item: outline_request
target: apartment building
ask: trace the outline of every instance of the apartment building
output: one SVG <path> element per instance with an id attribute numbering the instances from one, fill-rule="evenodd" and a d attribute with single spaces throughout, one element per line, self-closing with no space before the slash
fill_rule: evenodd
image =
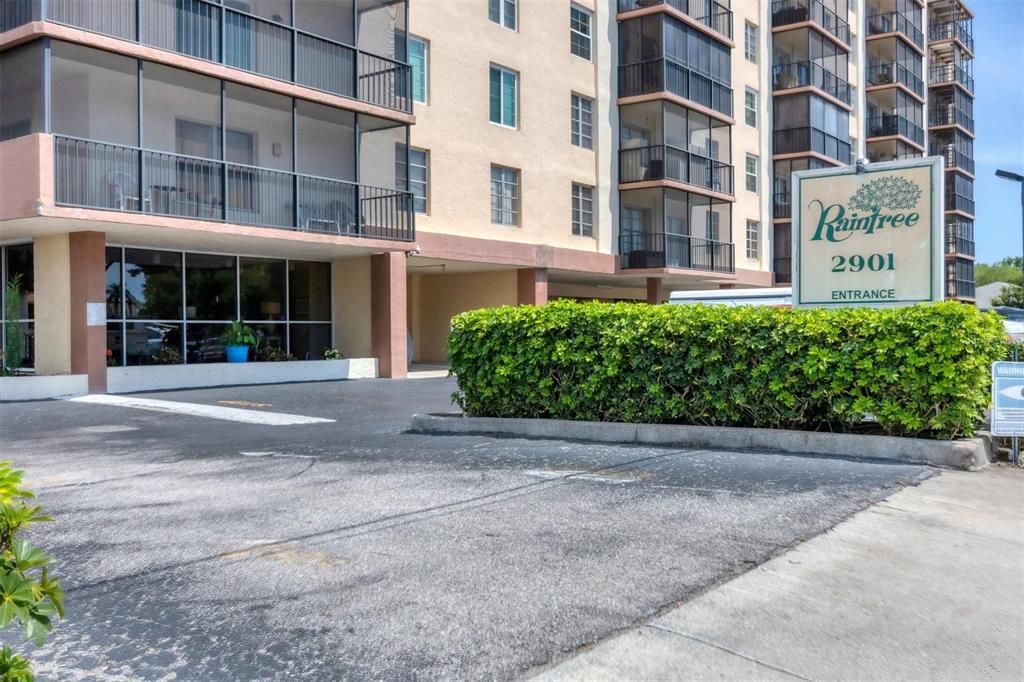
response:
<path id="1" fill-rule="evenodd" d="M 35 286 L 22 292 L 17 312 L 37 374 L 88 371 L 99 391 L 106 353 L 110 376 L 156 362 L 215 363 L 224 360 L 216 336 L 234 318 L 254 324 L 272 347 L 309 359 L 334 346 L 351 358 L 375 358 L 381 376 L 403 376 L 408 362 L 443 362 L 451 316 L 468 309 L 570 298 L 662 302 L 671 290 L 769 286 L 791 281 L 790 175 L 797 170 L 938 153 L 946 157 L 948 296 L 969 300 L 973 292 L 971 13 L 956 0 L 679 0 L 494 0 L 385 2 L 368 0 L 0 0 L 0 239 L 5 280 L 18 272 Z M 105 336 L 81 313 L 87 302 L 105 303 Z"/>

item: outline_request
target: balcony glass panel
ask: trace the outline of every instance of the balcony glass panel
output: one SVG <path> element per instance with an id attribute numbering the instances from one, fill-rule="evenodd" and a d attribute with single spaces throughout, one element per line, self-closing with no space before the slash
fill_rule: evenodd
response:
<path id="1" fill-rule="evenodd" d="M 52 132 L 85 139 L 105 141 L 137 146 L 139 139 L 138 112 L 138 69 L 137 60 L 68 43 L 53 41 L 51 55 L 51 80 Z"/>
<path id="2" fill-rule="evenodd" d="M 914 5 L 912 6 L 917 9 L 917 21 L 901 12 L 895 11 L 870 14 L 867 18 L 867 35 L 875 35 L 893 33 L 900 33 L 916 46 L 922 49 L 924 48 L 924 35 L 920 28 L 920 8 Z"/>
<path id="3" fill-rule="evenodd" d="M 848 7 L 845 0 L 830 0 L 823 2 L 819 0 L 775 0 L 771 6 L 773 27 L 783 26 L 810 21 L 817 24 L 844 43 L 850 44 L 850 29 L 846 18 L 848 14 Z"/>
<path id="4" fill-rule="evenodd" d="M 221 86 L 219 80 L 182 70 L 147 62 L 144 67 L 143 88 L 143 146 L 150 149 L 209 159 L 220 159 L 222 146 L 220 139 L 221 115 Z"/>
<path id="5" fill-rule="evenodd" d="M 100 2 L 76 0 L 46 0 L 47 19 L 92 31 L 128 40 L 135 40 L 137 23 L 137 0 L 104 0 Z"/>
<path id="6" fill-rule="evenodd" d="M 618 12 L 626 12 L 659 4 L 665 4 L 689 16 L 708 27 L 730 38 L 733 33 L 733 15 L 729 7 L 729 1 L 720 2 L 715 0 L 618 0 Z"/>
<path id="7" fill-rule="evenodd" d="M 227 160 L 235 163 L 279 170 L 293 170 L 292 119 L 292 100 L 285 96 L 227 82 L 225 86 L 225 112 L 228 131 Z"/>
<path id="8" fill-rule="evenodd" d="M 43 83 L 44 55 L 41 40 L 27 45 L 12 48 L 0 54 L 0 141 L 41 132 L 44 127 L 44 100 Z"/>
<path id="9" fill-rule="evenodd" d="M 950 63 L 948 64 L 933 64 L 929 69 L 929 84 L 942 84 L 952 82 L 960 83 L 970 92 L 974 92 L 974 80 L 969 71 L 965 68 L 957 64 Z"/>
<path id="10" fill-rule="evenodd" d="M 867 137 L 877 137 L 900 136 L 904 137 L 919 145 L 924 145 L 924 130 L 901 115 L 888 113 L 867 119 Z"/>
<path id="11" fill-rule="evenodd" d="M 329 40 L 354 46 L 355 38 L 353 16 L 353 6 L 354 0 L 332 0 L 332 2 L 297 2 L 295 9 L 295 27 Z"/>
<path id="12" fill-rule="evenodd" d="M 0 0 L 0 33 L 42 18 L 40 0 Z"/>

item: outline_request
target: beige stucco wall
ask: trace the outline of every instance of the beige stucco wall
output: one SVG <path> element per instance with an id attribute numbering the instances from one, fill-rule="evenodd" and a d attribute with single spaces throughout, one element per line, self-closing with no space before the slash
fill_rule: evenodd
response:
<path id="1" fill-rule="evenodd" d="M 593 121 L 609 126 L 610 104 L 604 85 L 599 99 L 594 61 L 611 59 L 610 47 L 604 45 L 612 3 L 595 4 L 592 0 L 582 0 L 578 4 L 595 12 L 593 61 L 587 61 L 570 53 L 569 2 L 520 2 L 518 30 L 511 30 L 489 20 L 485 0 L 455 2 L 418 0 L 410 4 L 411 33 L 429 42 L 428 103 L 415 105 L 417 121 L 412 131 L 412 146 L 429 150 L 429 214 L 417 216 L 417 230 L 593 250 L 611 247 L 609 158 L 600 157 L 603 169 L 599 175 L 599 155 L 613 150 L 597 148 L 611 135 L 595 135 L 595 150 L 586 150 L 570 144 L 571 93 L 597 98 Z M 519 227 L 491 224 L 490 206 L 490 167 L 492 163 L 521 170 Z M 519 72 L 518 129 L 505 128 L 489 121 L 489 70 L 492 63 Z M 571 235 L 571 182 L 597 186 L 601 178 L 598 200 L 604 218 L 596 221 L 603 236 L 598 239 Z M 606 84 L 611 68 L 602 63 Z"/>
<path id="2" fill-rule="evenodd" d="M 341 258 L 332 261 L 333 310 L 334 330 L 334 345 L 348 358 L 364 358 L 373 357 L 371 331 L 371 297 L 370 256 Z"/>
<path id="3" fill-rule="evenodd" d="M 414 349 L 414 362 L 446 362 L 446 346 L 451 318 L 458 313 L 473 309 L 506 305 L 516 305 L 518 300 L 517 271 L 511 269 L 495 271 L 441 274 L 413 274 L 409 276 L 410 325 Z"/>
<path id="4" fill-rule="evenodd" d="M 69 235 L 65 233 L 35 238 L 33 247 L 34 255 L 35 372 L 40 375 L 68 374 L 71 370 L 71 283 Z"/>

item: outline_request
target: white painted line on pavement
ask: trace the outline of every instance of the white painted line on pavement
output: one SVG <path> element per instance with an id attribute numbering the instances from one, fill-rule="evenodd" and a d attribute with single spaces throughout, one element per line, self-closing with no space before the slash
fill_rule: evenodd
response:
<path id="1" fill-rule="evenodd" d="M 86 403 L 194 416 L 259 425 L 282 426 L 321 423 L 330 423 L 336 420 L 330 419 L 273 412 L 259 411 L 200 404 L 122 396 L 96 394 L 68 399 L 74 402 Z"/>
<path id="2" fill-rule="evenodd" d="M 272 451 L 240 451 L 241 456 L 254 457 L 274 457 L 289 458 L 314 459 L 313 455 L 305 455 L 289 453 L 284 453 Z"/>

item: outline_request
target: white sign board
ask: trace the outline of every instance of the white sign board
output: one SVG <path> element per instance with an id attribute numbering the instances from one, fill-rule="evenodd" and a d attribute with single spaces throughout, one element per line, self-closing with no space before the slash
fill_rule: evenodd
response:
<path id="1" fill-rule="evenodd" d="M 857 165 L 795 172 L 792 178 L 793 195 L 792 250 L 794 307 L 898 306 L 943 299 L 943 161 L 940 156 L 899 161 L 866 164 L 858 171 Z"/>
<path id="2" fill-rule="evenodd" d="M 995 362 L 992 366 L 992 399 L 991 432 L 997 436 L 1024 436 L 1024 362 Z"/>

